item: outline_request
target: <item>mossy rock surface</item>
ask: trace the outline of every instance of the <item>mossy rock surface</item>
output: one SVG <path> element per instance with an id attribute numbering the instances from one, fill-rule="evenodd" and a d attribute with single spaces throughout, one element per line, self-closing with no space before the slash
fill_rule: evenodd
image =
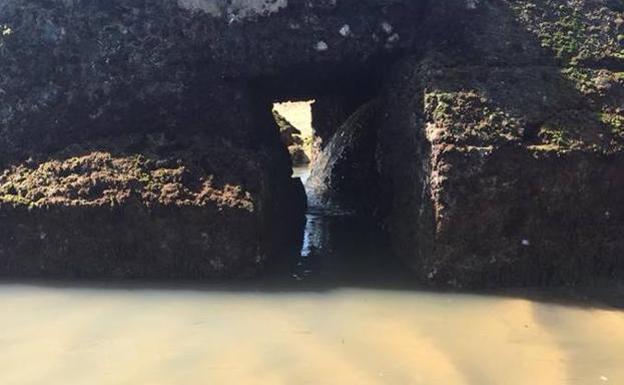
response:
<path id="1" fill-rule="evenodd" d="M 281 252 L 296 250 L 296 238 L 287 233 L 296 231 L 303 219 L 303 201 L 289 201 L 298 187 L 288 179 L 280 190 L 266 184 L 274 159 L 269 155 L 247 150 L 204 135 L 173 138 L 158 134 L 121 136 L 71 146 L 59 152 L 8 167 L 0 175 L 0 276 L 87 278 L 207 278 L 248 276 L 257 273 L 271 257 L 276 258 Z"/>
<path id="2" fill-rule="evenodd" d="M 131 156 L 116 156 L 106 152 L 94 152 L 89 154 L 62 160 L 51 160 L 35 166 L 19 165 L 6 170 L 0 178 L 0 203 L 9 203 L 22 204 L 32 208 L 55 205 L 66 206 L 107 206 L 123 205 L 133 198 L 148 206 L 159 205 L 179 205 L 200 206 L 213 205 L 219 208 L 233 208 L 254 211 L 253 197 L 239 186 L 228 184 L 220 188 L 215 185 L 213 175 L 199 174 L 180 159 L 154 160 L 148 159 L 141 155 Z"/>
<path id="3" fill-rule="evenodd" d="M 452 38 L 431 47 L 424 56 L 414 56 L 398 62 L 384 89 L 385 101 L 379 147 L 379 166 L 386 213 L 385 224 L 395 252 L 408 262 L 424 282 L 451 286 L 572 285 L 606 277 L 624 278 L 624 243 L 620 234 L 624 217 L 624 138 L 621 131 L 624 118 L 624 93 L 622 49 L 620 38 L 622 10 L 618 1 L 479 1 L 459 22 L 445 26 L 453 31 Z M 432 24 L 431 28 L 439 37 L 447 33 Z"/>
<path id="4" fill-rule="evenodd" d="M 537 35 L 543 47 L 550 49 L 556 57 L 575 64 L 595 66 L 599 65 L 624 66 L 624 44 L 620 36 L 624 33 L 624 3 L 620 0 L 589 1 L 585 0 L 568 1 L 548 0 L 529 0 L 527 1 L 510 1 L 511 6 L 517 14 L 522 24 L 530 31 Z"/>

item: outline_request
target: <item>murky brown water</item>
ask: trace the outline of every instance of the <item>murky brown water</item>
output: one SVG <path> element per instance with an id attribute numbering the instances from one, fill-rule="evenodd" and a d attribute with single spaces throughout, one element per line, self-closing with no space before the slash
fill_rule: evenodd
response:
<path id="1" fill-rule="evenodd" d="M 63 384 L 154 384 L 449 384 L 624 384 L 624 312 L 548 304 L 513 298 L 368 289 L 337 289 L 318 292 L 283 292 L 180 288 L 168 289 L 69 288 L 4 283 L 0 285 L 0 385 Z"/>
<path id="2" fill-rule="evenodd" d="M 328 212 L 313 207 L 309 213 L 301 259 L 294 266 L 293 278 L 280 276 L 252 282 L 209 286 L 173 285 L 169 287 L 86 283 L 68 287 L 69 283 L 24 284 L 0 283 L 0 385 L 198 385 L 202 384 L 337 385 L 397 384 L 494 385 L 624 384 L 624 310 L 562 305 L 503 296 L 432 293 L 415 289 L 406 270 L 377 252 L 377 246 L 360 219 Z M 306 179 L 308 169 L 297 169 L 294 176 Z"/>

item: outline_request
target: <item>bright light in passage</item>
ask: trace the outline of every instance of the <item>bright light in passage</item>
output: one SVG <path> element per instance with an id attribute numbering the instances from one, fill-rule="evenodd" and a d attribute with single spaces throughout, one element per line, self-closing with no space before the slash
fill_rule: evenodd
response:
<path id="1" fill-rule="evenodd" d="M 310 100 L 306 101 L 292 101 L 280 103 L 274 103 L 273 108 L 293 125 L 302 132 L 302 137 L 306 138 L 313 136 L 311 106 L 314 100 Z"/>

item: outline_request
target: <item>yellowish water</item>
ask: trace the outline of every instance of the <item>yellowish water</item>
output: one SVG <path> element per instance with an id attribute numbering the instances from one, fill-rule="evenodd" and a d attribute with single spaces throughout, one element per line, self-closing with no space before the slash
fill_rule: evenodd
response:
<path id="1" fill-rule="evenodd" d="M 8 284 L 0 284 L 0 385 L 44 384 L 48 385 L 161 384 L 285 384 L 292 385 L 315 384 L 339 385 L 344 384 L 460 384 L 491 385 L 624 384 L 624 312 L 549 304 L 520 299 L 502 297 L 368 289 L 339 289 L 316 292 L 269 291 L 205 289 L 79 288 Z"/>

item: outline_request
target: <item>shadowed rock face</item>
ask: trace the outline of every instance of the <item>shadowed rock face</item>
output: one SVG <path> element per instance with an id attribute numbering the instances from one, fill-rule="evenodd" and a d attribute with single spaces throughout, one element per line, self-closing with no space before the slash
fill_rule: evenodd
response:
<path id="1" fill-rule="evenodd" d="M 0 270 L 3 274 L 23 276 L 88 277 L 118 277 L 187 278 L 247 276 L 258 272 L 269 260 L 297 248 L 305 198 L 293 181 L 269 174 L 279 166 L 269 154 L 234 146 L 226 141 L 201 134 L 173 137 L 155 133 L 149 135 L 135 134 L 73 145 L 40 161 L 32 160 L 7 168 L 0 176 Z"/>
<path id="2" fill-rule="evenodd" d="M 366 100 L 379 99 L 376 140 L 360 141 L 373 149 L 373 182 L 381 197 L 372 207 L 392 241 L 393 249 L 427 282 L 458 285 L 577 282 L 588 277 L 618 275 L 624 253 L 621 231 L 624 215 L 622 169 L 624 106 L 624 17 L 620 2 L 609 0 L 419 1 L 409 0 L 279 0 L 36 1 L 0 0 L 0 126 L 1 206 L 0 270 L 6 273 L 123 276 L 216 276 L 256 270 L 268 257 L 295 250 L 304 207 L 301 187 L 290 180 L 290 161 L 270 111 L 273 101 L 301 98 L 318 100 L 313 119 L 323 122 L 319 132 L 327 144 L 337 127 Z M 329 160 L 346 148 L 363 149 L 354 138 L 325 150 Z M 210 182 L 211 199 L 198 199 Z M 344 159 L 325 170 L 331 176 L 337 164 L 350 165 Z M 348 166 L 337 173 L 349 178 Z M 152 180 L 163 169 L 165 179 Z"/>
<path id="3" fill-rule="evenodd" d="M 622 31 L 622 10 L 609 2 L 577 2 L 573 5 L 552 1 L 483 2 L 455 27 L 455 39 L 432 49 L 427 56 L 405 59 L 389 79 L 385 89 L 386 110 L 382 114 L 380 142 L 382 195 L 390 198 L 385 223 L 394 248 L 426 281 L 461 286 L 576 283 L 598 277 L 622 277 L 624 242 L 621 235 L 624 222 L 622 137 L 624 48 L 615 36 Z"/>
<path id="4" fill-rule="evenodd" d="M 0 36 L 3 59 L 0 63 L 0 83 L 2 107 L 0 113 L 2 159 L 20 158 L 38 151 L 48 152 L 72 142 L 98 136 L 139 131 L 205 131 L 227 135 L 243 143 L 255 142 L 253 122 L 241 119 L 250 108 L 245 85 L 246 79 L 261 79 L 296 70 L 300 78 L 291 88 L 288 81 L 272 84 L 268 92 L 273 98 L 294 93 L 293 88 L 310 92 L 327 84 L 378 56 L 410 47 L 422 13 L 420 1 L 311 1 L 295 0 L 274 2 L 252 1 L 186 1 L 164 0 L 146 2 L 127 0 L 115 0 L 106 2 L 78 1 L 6 1 L 0 2 L 0 23 L 6 32 Z"/>
<path id="5" fill-rule="evenodd" d="M 318 206 L 333 207 L 338 211 L 353 212 L 363 214 L 369 214 L 379 198 L 377 194 L 377 179 L 375 155 L 378 131 L 378 125 L 376 120 L 378 115 L 378 101 L 374 100 L 364 104 L 342 125 L 336 131 L 324 148 L 316 157 L 311 167 L 311 173 L 306 183 L 306 188 L 312 205 Z"/>
<path id="6" fill-rule="evenodd" d="M 382 57 L 411 46 L 423 10 L 420 1 L 281 1 L 161 0 L 148 2 L 128 0 L 94 1 L 6 1 L 0 1 L 0 143 L 2 235 L 0 239 L 0 272 L 14 275 L 143 276 L 221 276 L 256 271 L 267 259 L 297 252 L 305 204 L 302 187 L 291 180 L 290 161 L 270 112 L 270 102 L 302 92 L 308 94 L 342 88 L 344 82 L 358 83 L 344 73 L 365 73 Z M 224 205 L 217 191 L 238 191 L 244 198 L 245 205 Z M 198 199 L 210 180 L 215 199 Z M 274 80 L 294 72 L 301 74 L 294 83 Z M 178 173 L 168 180 L 153 181 L 154 173 Z"/>

